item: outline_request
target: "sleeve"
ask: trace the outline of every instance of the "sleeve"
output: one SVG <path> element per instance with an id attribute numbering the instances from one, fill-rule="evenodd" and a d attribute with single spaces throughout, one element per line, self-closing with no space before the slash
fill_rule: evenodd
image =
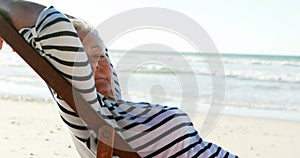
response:
<path id="1" fill-rule="evenodd" d="M 67 17 L 63 14 L 59 12 L 52 7 L 51 7 L 41 13 L 38 18 L 35 26 L 31 28 L 27 29 L 22 29 L 19 31 L 25 38 L 37 51 L 41 55 L 45 58 L 59 71 L 61 75 L 65 78 L 80 92 L 83 97 L 96 111 L 100 111 L 100 105 L 98 100 L 92 71 L 89 63 L 88 58 L 84 50 L 80 40 L 75 29 L 72 24 Z"/>

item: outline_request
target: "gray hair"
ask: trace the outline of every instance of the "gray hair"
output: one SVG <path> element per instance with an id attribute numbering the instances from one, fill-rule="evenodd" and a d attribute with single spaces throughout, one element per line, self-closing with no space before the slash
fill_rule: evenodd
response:
<path id="1" fill-rule="evenodd" d="M 78 33 L 80 31 L 84 31 L 91 32 L 89 31 L 93 30 L 93 28 L 90 24 L 83 20 L 78 18 L 70 18 L 71 23 L 72 23 Z"/>

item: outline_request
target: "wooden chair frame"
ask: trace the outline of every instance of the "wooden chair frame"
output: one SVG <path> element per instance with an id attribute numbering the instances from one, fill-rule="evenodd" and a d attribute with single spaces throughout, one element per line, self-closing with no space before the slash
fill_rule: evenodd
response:
<path id="1" fill-rule="evenodd" d="M 23 59 L 49 86 L 53 88 L 56 92 L 83 120 L 88 126 L 92 130 L 96 133 L 98 133 L 98 143 L 97 158 L 105 158 L 112 157 L 113 153 L 122 158 L 131 158 L 140 157 L 116 131 L 98 114 L 92 108 L 72 86 L 69 82 L 60 75 L 52 65 L 36 52 L 32 46 L 28 44 L 26 40 L 19 34 L 5 14 L 6 13 L 1 13 L 0 20 L 0 35 Z"/>

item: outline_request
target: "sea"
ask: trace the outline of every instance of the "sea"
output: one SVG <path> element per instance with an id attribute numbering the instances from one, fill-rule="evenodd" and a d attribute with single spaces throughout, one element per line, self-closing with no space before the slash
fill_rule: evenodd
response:
<path id="1" fill-rule="evenodd" d="M 266 55 L 222 54 L 212 54 L 185 52 L 160 52 L 138 51 L 130 51 L 110 50 L 110 57 L 118 74 L 119 82 L 121 86 L 123 99 L 135 102 L 149 102 L 162 105 L 179 107 L 181 108 L 199 112 L 211 112 L 213 106 L 217 105 L 218 109 L 214 111 L 220 115 L 224 114 L 229 115 L 283 120 L 290 121 L 300 121 L 300 56 Z M 2 99 L 46 101 L 51 103 L 52 99 L 47 86 L 39 76 L 15 53 L 0 51 L 0 98 Z"/>

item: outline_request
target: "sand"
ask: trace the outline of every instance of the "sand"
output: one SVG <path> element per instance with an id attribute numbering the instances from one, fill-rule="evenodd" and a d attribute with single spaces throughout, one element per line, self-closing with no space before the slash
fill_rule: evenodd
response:
<path id="1" fill-rule="evenodd" d="M 0 112 L 1 121 L 0 124 L 0 149 L 1 157 L 20 158 L 74 158 L 79 157 L 76 152 L 69 136 L 66 128 L 63 124 L 59 117 L 58 112 L 56 108 L 54 103 L 23 101 L 18 101 L 0 100 L 0 105 L 2 109 Z"/>
<path id="2" fill-rule="evenodd" d="M 0 114 L 1 119 L 0 126 L 0 149 L 1 157 L 21 158 L 53 158 L 57 157 L 64 158 L 79 157 L 70 139 L 66 128 L 60 119 L 54 103 L 50 102 L 23 101 L 5 100 L 1 99 L 0 102 L 1 109 Z M 285 157 L 298 157 L 300 154 L 300 122 L 292 122 L 276 120 L 230 116 L 222 115 L 219 119 L 216 125 L 203 139 L 213 142 L 234 153 L 243 158 L 251 158 L 260 157 L 264 158 Z"/>
<path id="3" fill-rule="evenodd" d="M 300 153 L 300 122 L 291 122 L 275 120 L 267 119 L 252 118 L 248 118 L 228 116 L 222 116 L 213 130 L 209 134 L 205 139 L 209 140 L 238 155 L 243 158 L 272 158 L 295 157 L 299 157 Z"/>

